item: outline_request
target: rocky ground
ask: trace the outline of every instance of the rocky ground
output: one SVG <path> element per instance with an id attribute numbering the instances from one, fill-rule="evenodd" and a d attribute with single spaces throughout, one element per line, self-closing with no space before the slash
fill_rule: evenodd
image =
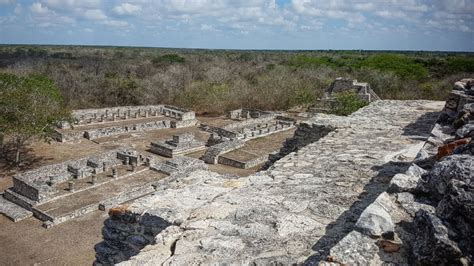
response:
<path id="1" fill-rule="evenodd" d="M 304 130 L 298 130 L 294 141 L 288 141 L 283 153 L 290 151 L 292 143 L 303 143 L 297 152 L 292 152 L 277 161 L 266 170 L 246 177 L 219 174 L 208 171 L 198 171 L 185 175 L 174 175 L 160 183 L 158 191 L 127 206 L 121 206 L 112 209 L 103 229 L 103 241 L 96 246 L 97 264 L 120 263 L 125 265 L 160 264 L 175 263 L 179 265 L 224 263 L 231 264 L 304 263 L 313 264 L 328 258 L 342 241 L 353 243 L 366 235 L 352 233 L 356 223 L 370 204 L 375 202 L 388 210 L 393 206 L 384 206 L 383 197 L 391 197 L 385 192 L 394 174 L 406 171 L 426 141 L 444 103 L 428 101 L 377 101 L 347 117 L 339 117 L 328 115 L 318 115 L 303 123 Z M 368 227 L 364 233 L 381 234 L 392 230 L 393 223 L 375 229 Z M 396 262 L 396 258 L 386 256 L 376 247 L 377 261 Z M 403 220 L 408 214 L 400 212 L 399 220 Z M 328 132 L 322 136 L 316 132 L 322 129 Z M 311 144 L 305 138 L 320 139 Z M 400 250 L 399 254 L 403 254 L 408 250 Z"/>

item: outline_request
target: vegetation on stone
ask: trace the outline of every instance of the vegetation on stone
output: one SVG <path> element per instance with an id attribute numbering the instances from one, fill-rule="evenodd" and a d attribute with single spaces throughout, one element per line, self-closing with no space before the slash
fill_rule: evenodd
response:
<path id="1" fill-rule="evenodd" d="M 335 100 L 335 105 L 333 109 L 331 111 L 333 114 L 346 116 L 350 114 L 367 105 L 369 103 L 361 99 L 353 92 L 341 92 L 336 95 Z"/>

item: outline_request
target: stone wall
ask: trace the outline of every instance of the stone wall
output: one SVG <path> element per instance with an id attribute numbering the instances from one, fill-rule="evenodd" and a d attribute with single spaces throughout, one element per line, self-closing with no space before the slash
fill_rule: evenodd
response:
<path id="1" fill-rule="evenodd" d="M 253 119 L 266 117 L 270 117 L 275 116 L 273 112 L 256 109 L 242 108 L 244 109 L 238 109 L 227 112 L 226 116 L 231 119 Z"/>
<path id="2" fill-rule="evenodd" d="M 194 138 L 194 135 L 190 134 L 183 134 L 179 135 L 174 135 L 172 140 L 155 142 L 152 141 L 150 151 L 153 153 L 161 155 L 167 157 L 171 157 L 182 154 L 189 153 L 205 149 L 204 142 L 199 141 Z"/>
<path id="3" fill-rule="evenodd" d="M 164 120 L 166 121 L 160 121 L 144 122 L 132 124 L 111 126 L 88 130 L 84 132 L 84 137 L 88 139 L 94 139 L 122 134 L 127 133 L 131 133 L 159 129 L 170 128 L 171 126 L 170 121 Z"/>
<path id="4" fill-rule="evenodd" d="M 161 172 L 170 175 L 180 175 L 194 171 L 199 170 L 203 170 L 207 169 L 207 165 L 202 161 L 198 159 L 185 156 L 180 156 L 164 162 L 153 162 L 150 168 L 153 170 Z"/>
<path id="5" fill-rule="evenodd" d="M 242 121 L 237 122 L 224 126 L 223 129 L 231 131 L 237 131 L 246 128 L 254 127 L 260 124 L 269 124 L 275 119 L 276 115 L 271 114 L 261 117 L 249 119 Z"/>
<path id="6" fill-rule="evenodd" d="M 121 164 L 122 160 L 119 155 L 125 151 L 119 150 L 108 151 L 95 156 L 72 160 L 70 160 L 60 163 L 45 166 L 13 176 L 13 185 L 12 190 L 17 193 L 25 197 L 38 203 L 49 199 L 56 191 L 55 185 L 59 183 L 65 182 L 73 178 L 85 178 L 89 176 L 93 173 L 101 173 L 103 170 L 103 166 L 104 162 L 108 167 L 115 165 Z"/>
<path id="7" fill-rule="evenodd" d="M 276 161 L 293 152 L 297 152 L 300 148 L 304 147 L 309 144 L 315 142 L 329 133 L 335 129 L 335 127 L 330 125 L 324 124 L 319 124 L 311 122 L 301 122 L 298 126 L 293 137 L 286 140 L 283 144 L 283 146 L 278 153 L 270 155 L 267 162 L 263 167 L 265 169 L 271 166 Z"/>
<path id="8" fill-rule="evenodd" d="M 86 109 L 74 110 L 72 114 L 73 117 L 76 121 L 76 125 L 87 124 L 93 122 L 103 122 L 112 118 L 112 116 L 117 117 L 126 116 L 124 117 L 130 118 L 145 117 L 148 115 L 155 115 L 161 114 L 161 110 L 163 107 L 163 105 L 148 105 L 144 106 L 124 106 L 103 108 L 93 109 Z M 61 128 L 66 128 L 70 126 L 66 123 L 62 123 L 58 126 Z"/>
<path id="9" fill-rule="evenodd" d="M 242 147 L 244 146 L 244 142 L 240 140 L 231 140 L 229 141 L 225 141 L 221 143 L 215 145 L 208 148 L 205 153 L 201 158 L 203 161 L 209 164 L 217 164 L 218 162 L 218 157 L 223 154 Z"/>
<path id="10" fill-rule="evenodd" d="M 222 128 L 209 125 L 205 124 L 201 124 L 200 127 L 203 130 L 212 133 L 214 133 L 219 136 L 224 138 L 233 139 L 237 138 L 238 134 L 238 133 L 228 130 Z"/>
<path id="11" fill-rule="evenodd" d="M 267 161 L 269 157 L 269 155 L 263 155 L 252 159 L 247 161 L 240 161 L 235 159 L 229 158 L 224 155 L 218 157 L 218 163 L 221 164 L 231 166 L 237 168 L 246 169 L 254 167 Z"/>

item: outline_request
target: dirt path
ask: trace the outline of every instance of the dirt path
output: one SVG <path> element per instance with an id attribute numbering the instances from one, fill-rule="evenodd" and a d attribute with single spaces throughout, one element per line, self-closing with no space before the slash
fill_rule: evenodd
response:
<path id="1" fill-rule="evenodd" d="M 53 227 L 49 229 L 44 229 L 41 225 L 42 222 L 33 217 L 27 219 L 16 223 L 12 222 L 0 214 L 0 265 L 92 265 L 95 256 L 94 245 L 102 240 L 101 231 L 103 222 L 107 217 L 107 213 L 99 211 L 95 211 L 84 216 Z"/>

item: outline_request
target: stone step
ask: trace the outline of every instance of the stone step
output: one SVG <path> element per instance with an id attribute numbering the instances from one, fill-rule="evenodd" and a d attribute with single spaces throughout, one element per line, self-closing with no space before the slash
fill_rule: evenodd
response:
<path id="1" fill-rule="evenodd" d="M 8 200 L 26 209 L 31 211 L 32 207 L 32 206 L 36 205 L 36 202 L 17 193 L 11 189 L 8 189 L 4 191 L 3 197 Z"/>
<path id="2" fill-rule="evenodd" d="M 112 198 L 110 198 L 99 203 L 99 210 L 105 211 L 113 207 L 128 201 L 134 200 L 138 198 L 142 197 L 155 191 L 155 188 L 151 185 L 155 182 L 152 182 L 140 187 L 130 190 Z"/>
<path id="3" fill-rule="evenodd" d="M 27 218 L 31 217 L 33 214 L 32 212 L 27 210 L 16 204 L 4 198 L 3 195 L 0 195 L 0 212 L 10 219 L 14 222 L 20 221 Z"/>

